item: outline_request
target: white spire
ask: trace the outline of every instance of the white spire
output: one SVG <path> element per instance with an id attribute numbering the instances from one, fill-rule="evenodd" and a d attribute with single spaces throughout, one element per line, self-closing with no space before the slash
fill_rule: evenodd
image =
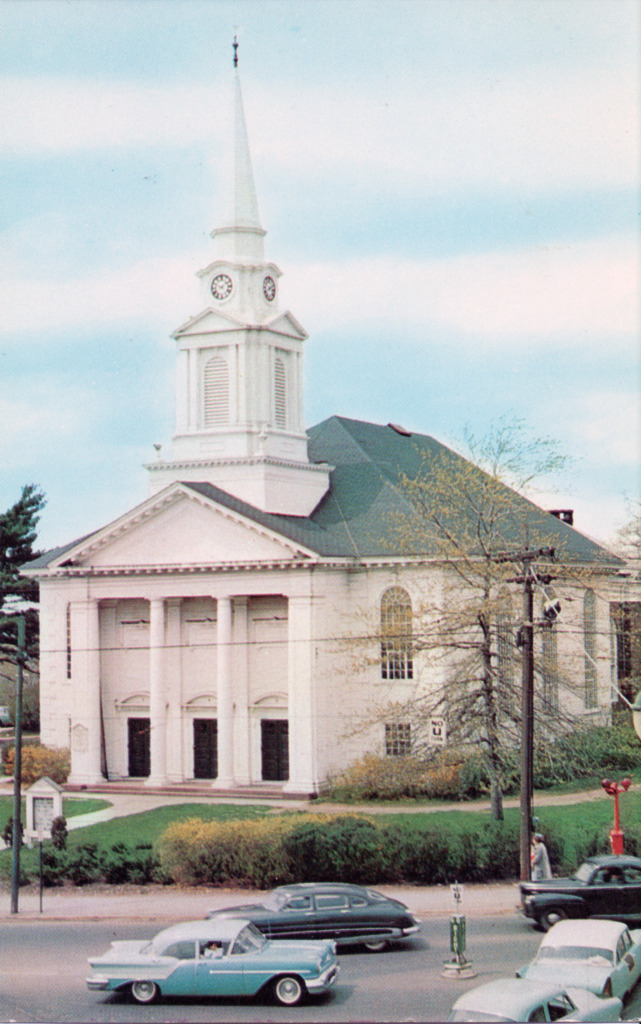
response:
<path id="1" fill-rule="evenodd" d="M 211 236 L 216 244 L 216 258 L 231 260 L 239 263 L 246 262 L 255 263 L 264 261 L 264 247 L 263 240 L 266 233 L 261 226 L 245 119 L 239 75 L 236 69 L 234 73 L 233 131 L 232 136 L 233 151 L 228 159 L 230 170 L 227 188 L 227 209 L 222 226 L 213 230 Z"/>

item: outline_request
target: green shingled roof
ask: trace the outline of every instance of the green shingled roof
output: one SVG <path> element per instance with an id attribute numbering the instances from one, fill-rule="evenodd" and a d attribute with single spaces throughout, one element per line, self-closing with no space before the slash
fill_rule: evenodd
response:
<path id="1" fill-rule="evenodd" d="M 460 456 L 431 437 L 395 428 L 334 416 L 308 430 L 310 461 L 333 466 L 329 491 L 309 518 L 265 513 L 210 484 L 185 481 L 184 485 L 324 557 L 353 558 L 375 558 L 403 554 L 393 522 L 395 514 L 408 515 L 411 509 L 403 477 L 413 479 L 435 460 L 441 465 L 450 466 L 453 474 L 471 465 Z M 527 522 L 530 547 L 551 546 L 557 548 L 564 561 L 619 566 L 619 559 L 573 528 L 506 487 L 505 504 L 515 511 L 502 533 L 506 546 L 521 546 L 523 542 L 523 523 Z M 420 542 L 414 553 L 435 558 L 439 553 L 438 545 L 431 541 L 429 528 L 419 532 Z M 29 568 L 44 567 L 65 550 L 60 548 L 29 564 Z M 465 513 L 458 509 L 458 521 L 463 529 Z"/>

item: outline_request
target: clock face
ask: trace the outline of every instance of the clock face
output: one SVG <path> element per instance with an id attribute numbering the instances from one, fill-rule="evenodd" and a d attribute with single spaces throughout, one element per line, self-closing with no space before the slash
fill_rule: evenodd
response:
<path id="1" fill-rule="evenodd" d="M 270 302 L 274 300 L 276 292 L 276 285 L 273 278 L 269 276 L 264 278 L 263 285 L 263 289 L 264 295 L 267 301 Z"/>
<path id="2" fill-rule="evenodd" d="M 212 280 L 211 287 L 211 291 L 214 298 L 220 301 L 225 299 L 231 294 L 233 287 L 232 279 L 226 274 L 219 274 Z"/>

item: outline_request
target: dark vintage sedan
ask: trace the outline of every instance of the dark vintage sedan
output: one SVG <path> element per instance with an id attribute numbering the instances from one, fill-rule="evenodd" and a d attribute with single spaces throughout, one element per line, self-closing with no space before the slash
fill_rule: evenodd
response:
<path id="1" fill-rule="evenodd" d="M 580 866 L 574 875 L 570 877 L 520 883 L 521 903 L 525 915 L 546 931 L 554 924 L 563 918 L 582 918 L 593 917 L 629 921 L 641 921 L 641 859 L 630 856 L 603 855 L 590 857 Z"/>
<path id="2" fill-rule="evenodd" d="M 420 923 L 404 904 L 367 887 L 338 883 L 301 883 L 278 887 L 261 903 L 241 905 L 208 912 L 208 917 L 242 917 L 249 920 L 267 937 L 275 939 L 333 939 L 338 945 L 361 944 L 373 952 L 383 951 L 390 942 L 400 940 L 419 931 Z"/>

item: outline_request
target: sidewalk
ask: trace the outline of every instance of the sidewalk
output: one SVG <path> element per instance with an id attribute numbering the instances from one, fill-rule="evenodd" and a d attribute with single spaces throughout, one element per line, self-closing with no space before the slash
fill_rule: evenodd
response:
<path id="1" fill-rule="evenodd" d="M 10 892 L 8 884 L 0 886 L 0 920 L 4 926 L 14 921 L 34 920 L 134 920 L 162 924 L 205 917 L 207 910 L 260 901 L 262 894 L 256 890 L 209 887 L 184 888 L 175 886 L 119 886 L 97 885 L 79 888 L 68 886 L 43 890 L 43 912 L 39 911 L 39 890 L 37 885 L 22 887 L 19 893 L 19 911 L 17 915 L 10 914 Z M 518 883 L 464 885 L 461 912 L 470 918 L 515 915 L 519 898 Z M 376 886 L 378 890 L 405 903 L 421 918 L 449 916 L 455 911 L 449 886 Z"/>

